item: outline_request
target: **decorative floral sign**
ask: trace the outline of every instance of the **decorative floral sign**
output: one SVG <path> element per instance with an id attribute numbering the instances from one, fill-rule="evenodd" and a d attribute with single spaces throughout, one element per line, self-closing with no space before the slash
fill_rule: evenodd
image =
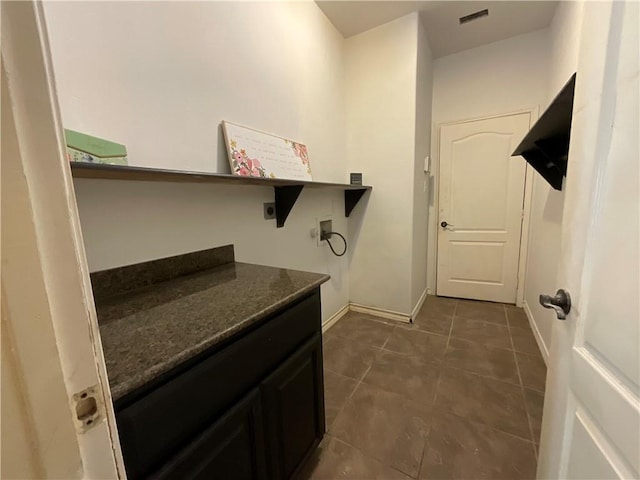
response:
<path id="1" fill-rule="evenodd" d="M 307 147 L 303 144 L 224 121 L 222 125 L 231 169 L 234 175 L 256 177 L 312 181 L 312 177 Z"/>

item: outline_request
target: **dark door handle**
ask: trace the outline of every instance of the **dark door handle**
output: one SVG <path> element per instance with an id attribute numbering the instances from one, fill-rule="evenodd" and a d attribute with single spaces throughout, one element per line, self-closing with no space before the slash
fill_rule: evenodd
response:
<path id="1" fill-rule="evenodd" d="M 539 302 L 543 307 L 555 310 L 558 319 L 562 320 L 566 319 L 566 315 L 571 311 L 571 299 L 569 293 L 563 289 L 559 289 L 554 297 L 542 293 L 539 297 Z"/>
<path id="2" fill-rule="evenodd" d="M 453 226 L 452 224 L 448 224 L 446 221 L 442 221 L 440 224 L 441 227 L 444 228 L 448 227 L 449 226 Z"/>

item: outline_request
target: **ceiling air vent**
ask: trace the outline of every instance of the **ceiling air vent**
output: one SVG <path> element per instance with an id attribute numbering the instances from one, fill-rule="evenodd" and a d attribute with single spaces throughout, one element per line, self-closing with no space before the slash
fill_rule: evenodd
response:
<path id="1" fill-rule="evenodd" d="M 464 24 L 489 15 L 488 9 L 484 9 L 468 15 L 459 18 L 459 24 Z"/>

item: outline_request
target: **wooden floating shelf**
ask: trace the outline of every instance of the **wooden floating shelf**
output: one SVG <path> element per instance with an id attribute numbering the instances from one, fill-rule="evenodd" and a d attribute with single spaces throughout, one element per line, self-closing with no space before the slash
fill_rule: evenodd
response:
<path id="1" fill-rule="evenodd" d="M 302 181 L 238 176 L 234 175 L 140 167 L 70 162 L 73 177 L 78 178 L 108 179 L 113 180 L 170 182 L 175 183 L 210 183 L 274 187 L 276 210 L 276 222 L 278 228 L 283 227 L 288 216 L 303 188 L 343 189 L 345 198 L 345 216 L 348 217 L 355 206 L 366 192 L 372 190 L 372 186 L 306 181 Z"/>

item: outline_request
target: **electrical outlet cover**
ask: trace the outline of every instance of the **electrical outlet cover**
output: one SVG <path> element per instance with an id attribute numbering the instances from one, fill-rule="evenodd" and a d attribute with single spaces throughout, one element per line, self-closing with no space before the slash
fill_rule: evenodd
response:
<path id="1" fill-rule="evenodd" d="M 319 246 L 326 244 L 326 240 L 321 240 L 321 233 L 322 231 L 321 224 L 328 221 L 329 223 L 328 229 L 331 230 L 332 228 L 331 221 L 332 223 L 332 217 L 327 215 L 319 218 L 317 218 L 316 227 L 317 234 L 316 239 L 318 247 Z"/>
<path id="2" fill-rule="evenodd" d="M 322 238 L 324 232 L 331 232 L 332 230 L 332 221 L 330 220 L 325 220 L 320 222 L 320 234 Z"/>
<path id="3" fill-rule="evenodd" d="M 276 218 L 276 214 L 275 203 L 271 202 L 273 203 L 265 203 L 263 204 L 264 212 L 264 218 L 265 220 L 274 219 Z"/>

